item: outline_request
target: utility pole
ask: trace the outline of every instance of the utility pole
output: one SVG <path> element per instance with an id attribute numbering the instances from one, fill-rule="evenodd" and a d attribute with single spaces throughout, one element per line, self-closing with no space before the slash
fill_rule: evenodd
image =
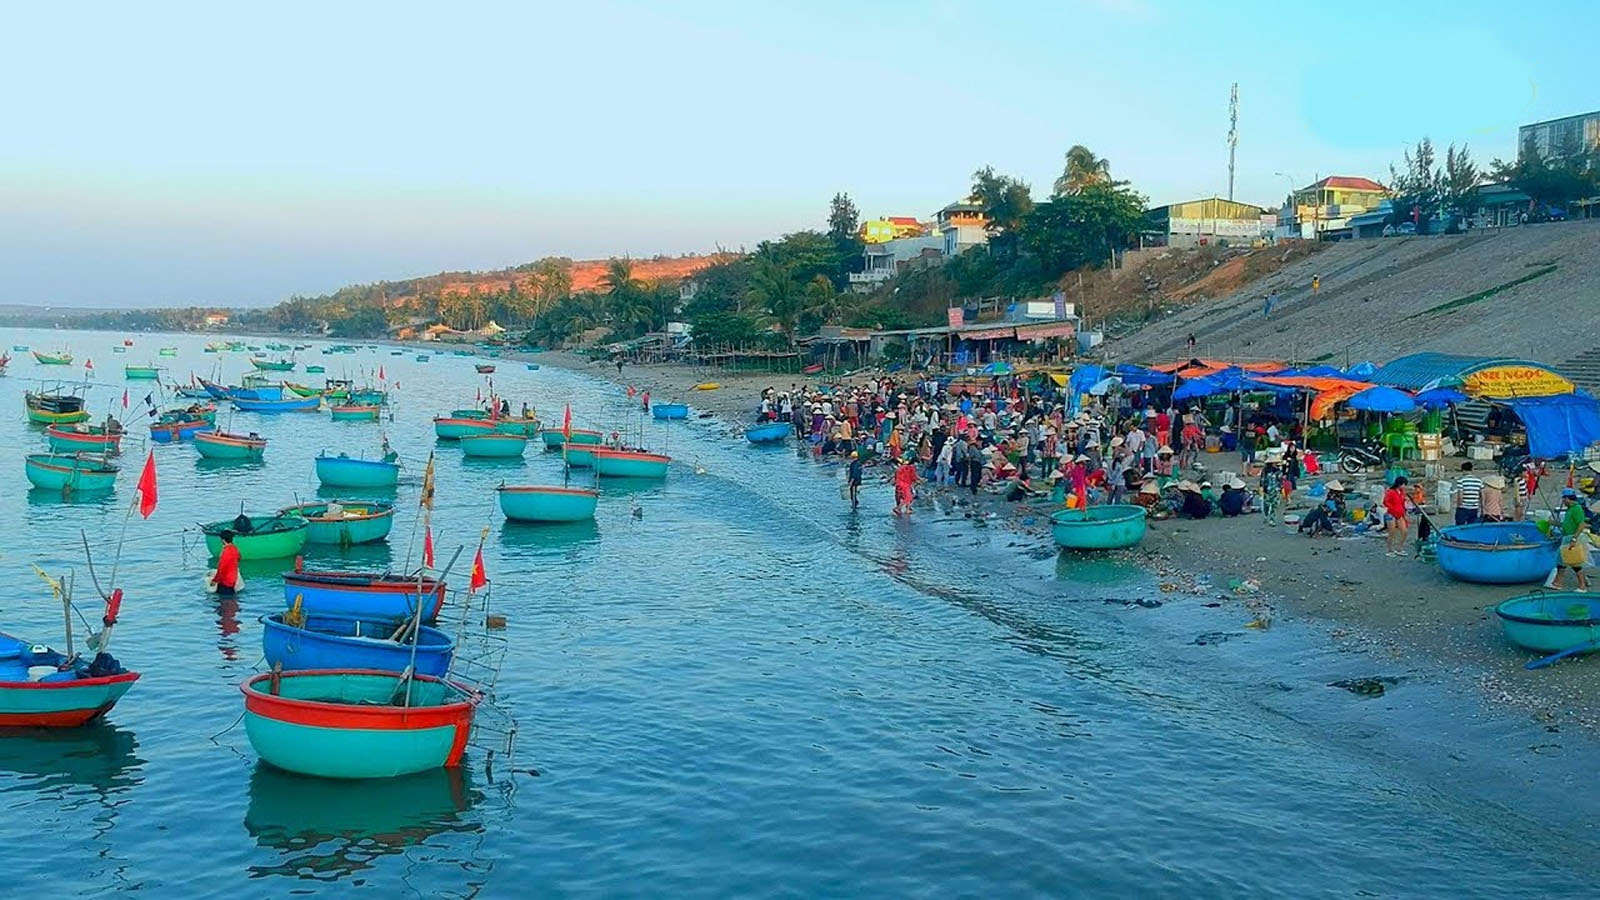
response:
<path id="1" fill-rule="evenodd" d="M 1231 203 L 1234 199 L 1235 165 L 1235 156 L 1237 144 L 1238 96 L 1238 86 L 1236 82 L 1231 85 L 1229 108 L 1230 126 L 1228 134 L 1229 157 L 1228 162 L 1228 191 L 1227 198 Z"/>

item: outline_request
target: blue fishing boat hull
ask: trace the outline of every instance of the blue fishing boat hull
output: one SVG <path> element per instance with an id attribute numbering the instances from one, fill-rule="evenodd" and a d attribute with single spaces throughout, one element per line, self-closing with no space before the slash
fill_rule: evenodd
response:
<path id="1" fill-rule="evenodd" d="M 443 584 L 433 579 L 422 579 L 420 592 L 417 577 L 377 575 L 357 572 L 291 572 L 283 574 L 286 606 L 292 607 L 298 597 L 308 615 L 335 615 L 362 618 L 405 618 L 413 615 L 420 596 L 424 605 L 423 621 L 432 623 L 443 603 L 445 591 Z"/>
<path id="2" fill-rule="evenodd" d="M 1441 530 L 1436 549 L 1436 557 L 1442 570 L 1452 577 L 1466 582 L 1490 584 L 1513 584 L 1538 582 L 1546 578 L 1558 562 L 1559 541 L 1546 536 L 1532 522 L 1505 522 L 1446 527 Z"/>
<path id="3" fill-rule="evenodd" d="M 1102 550 L 1119 549 L 1134 546 L 1142 540 L 1147 530 L 1147 509 L 1129 503 L 1060 511 L 1052 515 L 1052 535 L 1059 548 L 1077 550 Z"/>
<path id="4" fill-rule="evenodd" d="M 318 479 L 324 486 L 343 488 L 391 488 L 397 485 L 399 468 L 398 463 L 324 455 L 316 458 L 315 469 Z"/>
<path id="5" fill-rule="evenodd" d="M 271 413 L 314 411 L 321 407 L 321 397 L 281 399 L 275 400 L 249 400 L 236 395 L 232 401 L 237 409 L 244 412 Z"/>
<path id="6" fill-rule="evenodd" d="M 684 404 L 660 403 L 654 405 L 651 410 L 653 418 L 657 420 L 679 420 L 686 419 L 688 415 L 688 406 Z"/>
<path id="7" fill-rule="evenodd" d="M 753 443 L 765 443 L 782 441 L 789 437 L 794 431 L 793 426 L 787 423 L 775 422 L 748 427 L 745 431 L 746 439 Z"/>
<path id="8" fill-rule="evenodd" d="M 302 628 L 283 623 L 283 614 L 262 617 L 264 655 L 269 667 L 281 664 L 284 671 L 345 668 L 403 672 L 413 660 L 412 644 L 387 640 L 405 620 L 398 618 L 363 618 L 351 616 L 308 615 Z M 415 652 L 415 672 L 441 678 L 448 672 L 453 654 L 453 640 L 444 632 L 431 626 L 421 626 Z"/>

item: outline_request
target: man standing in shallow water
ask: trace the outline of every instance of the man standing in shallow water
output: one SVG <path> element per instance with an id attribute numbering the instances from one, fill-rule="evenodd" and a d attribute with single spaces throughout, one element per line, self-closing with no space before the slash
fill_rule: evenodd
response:
<path id="1" fill-rule="evenodd" d="M 863 465 L 859 457 L 859 452 L 853 451 L 850 454 L 850 461 L 847 471 L 848 494 L 852 509 L 859 507 L 859 491 L 863 478 Z"/>

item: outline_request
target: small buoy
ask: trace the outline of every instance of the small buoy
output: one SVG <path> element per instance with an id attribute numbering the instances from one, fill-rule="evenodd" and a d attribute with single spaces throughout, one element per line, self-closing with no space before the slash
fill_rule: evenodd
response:
<path id="1" fill-rule="evenodd" d="M 485 624 L 487 628 L 494 629 L 504 629 L 507 624 L 507 618 L 502 614 L 487 614 L 485 620 Z"/>

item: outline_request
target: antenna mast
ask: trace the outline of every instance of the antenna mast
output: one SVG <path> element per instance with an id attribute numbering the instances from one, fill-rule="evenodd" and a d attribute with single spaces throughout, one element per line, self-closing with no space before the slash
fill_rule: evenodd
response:
<path id="1" fill-rule="evenodd" d="M 1229 151 L 1228 168 L 1228 193 L 1227 197 L 1230 202 L 1234 200 L 1235 164 L 1235 154 L 1237 145 L 1238 97 L 1238 85 L 1235 81 L 1231 86 L 1229 108 L 1230 126 L 1227 139 Z"/>

